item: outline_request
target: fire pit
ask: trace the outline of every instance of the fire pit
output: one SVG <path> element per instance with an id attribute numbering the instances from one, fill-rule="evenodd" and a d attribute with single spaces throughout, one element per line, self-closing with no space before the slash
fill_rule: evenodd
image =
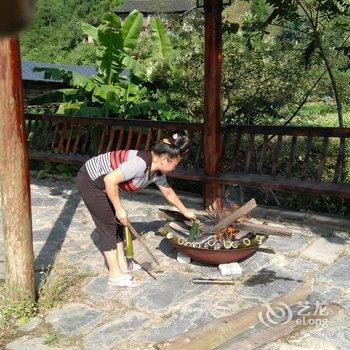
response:
<path id="1" fill-rule="evenodd" d="M 246 259 L 255 254 L 259 247 L 259 245 L 246 248 L 229 249 L 225 250 L 221 249 L 217 250 L 200 248 L 196 248 L 178 244 L 174 241 L 170 240 L 172 244 L 176 249 L 192 259 L 199 262 L 216 265 L 221 264 L 235 262 L 240 261 Z M 267 237 L 263 240 L 266 241 Z"/>
<path id="2" fill-rule="evenodd" d="M 260 224 L 249 220 L 248 213 L 257 206 L 255 200 L 253 199 L 241 207 L 223 208 L 218 205 L 208 208 L 206 219 L 210 219 L 211 224 L 204 224 L 198 221 L 188 222 L 177 212 L 169 210 L 161 210 L 171 222 L 159 229 L 158 232 L 171 242 L 176 249 L 192 259 L 199 262 L 218 265 L 224 263 L 236 262 L 246 259 L 256 253 L 260 245 L 266 241 L 269 235 L 276 235 L 290 238 L 291 234 L 290 230 L 265 224 Z"/>

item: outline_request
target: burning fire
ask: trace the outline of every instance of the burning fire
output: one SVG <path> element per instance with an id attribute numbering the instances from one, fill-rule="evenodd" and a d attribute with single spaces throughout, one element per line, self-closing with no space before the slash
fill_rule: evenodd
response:
<path id="1" fill-rule="evenodd" d="M 207 211 L 208 215 L 212 218 L 213 222 L 216 223 L 220 221 L 224 217 L 237 210 L 240 206 L 233 202 L 230 203 L 230 207 L 223 207 L 221 201 L 217 200 L 213 205 L 209 207 Z M 231 225 L 221 230 L 215 235 L 217 240 L 222 241 L 227 240 L 231 240 L 235 239 L 235 235 L 240 231 L 233 226 L 235 225 Z M 241 222 L 246 220 L 250 218 L 249 214 L 243 216 L 236 220 L 237 222 Z"/>

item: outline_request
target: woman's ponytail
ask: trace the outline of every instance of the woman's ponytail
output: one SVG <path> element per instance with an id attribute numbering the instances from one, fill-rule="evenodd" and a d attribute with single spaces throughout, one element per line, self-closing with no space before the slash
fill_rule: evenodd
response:
<path id="1" fill-rule="evenodd" d="M 154 152 L 159 155 L 163 154 L 167 154 L 170 158 L 175 158 L 179 156 L 183 157 L 184 156 L 188 153 L 190 144 L 189 139 L 188 137 L 184 135 L 174 134 L 169 138 L 164 138 L 160 143 L 156 144 L 153 148 L 153 152 Z"/>

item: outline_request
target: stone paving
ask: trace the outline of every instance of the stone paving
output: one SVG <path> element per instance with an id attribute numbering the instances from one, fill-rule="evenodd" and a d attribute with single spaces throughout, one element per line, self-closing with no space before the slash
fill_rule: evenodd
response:
<path id="1" fill-rule="evenodd" d="M 124 194 L 124 204 L 136 229 L 140 232 L 160 262 L 160 267 L 155 267 L 146 252 L 135 242 L 136 260 L 148 268 L 151 275 L 142 270 L 136 274 L 136 280 L 141 284 L 135 289 L 108 287 L 105 265 L 99 251 L 99 238 L 92 221 L 72 182 L 31 179 L 34 251 L 36 276 L 45 266 L 53 264 L 57 253 L 63 254 L 82 271 L 91 271 L 95 273 L 83 287 L 79 298 L 59 309 L 52 309 L 42 318 L 33 318 L 27 325 L 19 327 L 19 337 L 7 345 L 5 349 L 54 349 L 58 348 L 73 349 L 152 349 L 155 343 L 201 326 L 220 317 L 232 314 L 256 304 L 266 302 L 296 288 L 304 283 L 314 283 L 315 290 L 311 298 L 314 302 L 337 302 L 344 308 L 343 312 L 322 327 L 315 327 L 263 347 L 264 350 L 281 349 L 350 349 L 350 255 L 349 232 L 287 222 L 277 224 L 293 229 L 293 237 L 289 240 L 272 235 L 254 256 L 240 263 L 244 275 L 235 278 L 236 283 L 230 286 L 206 285 L 195 285 L 189 281 L 195 277 L 221 277 L 216 267 L 193 263 L 186 265 L 177 263 L 175 249 L 164 239 L 156 233 L 158 228 L 164 224 L 158 209 L 168 207 L 156 189 L 148 189 L 141 192 Z M 44 345 L 47 327 L 61 334 L 70 345 Z M 182 196 L 186 205 L 201 213 L 201 198 L 192 196 Z M 4 276 L 2 235 L 0 235 L 0 278 Z M 45 334 L 37 334 L 41 328 Z"/>

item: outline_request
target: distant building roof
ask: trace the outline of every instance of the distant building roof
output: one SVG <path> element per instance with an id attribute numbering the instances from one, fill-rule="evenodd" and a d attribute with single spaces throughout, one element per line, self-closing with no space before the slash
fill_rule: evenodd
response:
<path id="1" fill-rule="evenodd" d="M 175 0 L 177 1 L 171 0 L 126 0 L 124 5 L 116 8 L 115 11 L 117 13 L 129 13 L 136 9 L 137 10 L 143 13 L 180 13 L 185 12 L 195 7 L 196 7 L 196 0 Z"/>
<path id="2" fill-rule="evenodd" d="M 53 68 L 62 69 L 70 71 L 75 72 L 88 77 L 97 74 L 97 70 L 94 66 L 81 65 L 59 64 L 55 64 L 40 62 L 21 60 L 22 70 L 22 80 L 32 81 L 55 82 L 62 82 L 62 81 L 50 79 L 44 79 L 44 71 L 33 71 L 34 67 L 43 68 Z"/>

